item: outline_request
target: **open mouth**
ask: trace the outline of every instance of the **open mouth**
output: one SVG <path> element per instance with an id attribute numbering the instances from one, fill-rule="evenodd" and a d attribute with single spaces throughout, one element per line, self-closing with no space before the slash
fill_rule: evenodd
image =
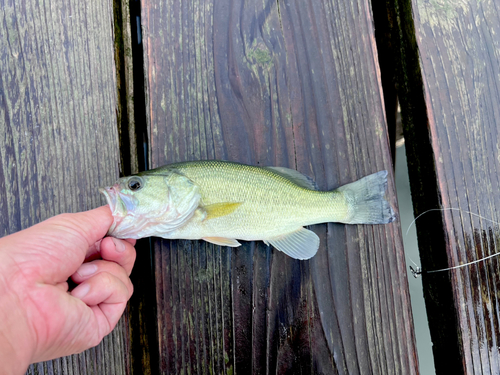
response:
<path id="1" fill-rule="evenodd" d="M 121 222 L 126 211 L 124 214 L 122 204 L 119 204 L 118 199 L 119 199 L 118 194 L 118 188 L 116 185 L 111 187 L 99 188 L 99 192 L 104 195 L 109 206 L 114 219 L 112 224 L 108 231 L 107 235 L 112 235 L 115 230 L 117 226 L 119 226 Z"/>
<path id="2" fill-rule="evenodd" d="M 104 195 L 109 206 L 113 216 L 117 215 L 118 214 L 117 209 L 118 209 L 117 200 L 117 196 L 118 196 L 117 192 L 114 187 L 107 187 L 103 188 L 99 188 L 99 192 L 103 194 Z"/>
<path id="3" fill-rule="evenodd" d="M 133 237 L 135 222 L 134 211 L 138 203 L 136 198 L 130 194 L 125 194 L 120 191 L 120 184 L 115 184 L 115 185 L 102 188 L 99 188 L 99 192 L 104 195 L 109 206 L 113 217 L 113 222 L 108 230 L 107 235 L 119 238 L 139 238 L 137 237 Z"/>
<path id="4" fill-rule="evenodd" d="M 109 206 L 114 217 L 124 217 L 128 215 L 133 215 L 136 208 L 138 204 L 137 198 L 130 194 L 125 194 L 120 191 L 120 184 L 115 184 L 114 186 L 102 188 L 99 188 L 99 192 L 101 192 L 105 197 Z"/>

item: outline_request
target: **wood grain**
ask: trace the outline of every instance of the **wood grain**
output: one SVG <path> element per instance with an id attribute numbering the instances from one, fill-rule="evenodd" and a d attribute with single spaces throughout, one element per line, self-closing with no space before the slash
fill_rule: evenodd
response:
<path id="1" fill-rule="evenodd" d="M 87 210 L 105 203 L 97 191 L 98 187 L 113 182 L 119 175 L 119 153 L 116 120 L 116 83 L 113 55 L 113 31 L 112 6 L 110 2 L 92 2 L 66 1 L 44 2 L 16 0 L 7 1 L 1 0 L 0 5 L 0 131 L 0 236 L 20 230 L 59 213 Z M 125 360 L 125 345 L 128 334 L 122 322 L 98 347 L 80 354 L 30 366 L 28 374 L 85 374 L 89 373 L 110 374 L 125 374 L 128 366 Z"/>
<path id="2" fill-rule="evenodd" d="M 392 170 L 381 92 L 370 6 L 366 1 L 260 1 L 189 1 L 143 2 L 143 34 L 151 166 L 155 167 L 171 162 L 201 159 L 225 159 L 257 165 L 274 165 L 291 167 L 314 178 L 321 189 L 331 189 L 382 169 Z M 321 238 L 320 252 L 310 261 L 296 261 L 260 243 L 244 243 L 240 248 L 231 249 L 194 241 L 155 241 L 160 359 L 159 369 L 164 373 L 240 373 L 417 374 L 418 370 L 400 230 L 398 223 L 385 226 L 316 225 L 312 228 Z M 387 194 L 395 206 L 394 186 L 391 178 Z"/>
<path id="3" fill-rule="evenodd" d="M 416 214 L 438 207 L 455 208 L 461 211 L 431 212 L 417 221 L 422 265 L 427 271 L 460 265 L 496 253 L 498 249 L 498 226 L 500 201 L 498 197 L 500 163 L 498 126 L 500 94 L 500 18 L 498 1 L 432 1 L 414 0 L 410 2 L 399 2 L 399 9 L 407 12 L 399 17 L 408 19 L 410 13 L 414 15 L 415 31 L 407 33 L 404 42 L 408 52 L 403 58 L 402 100 L 414 102 L 403 108 L 403 117 L 407 119 L 405 133 L 409 151 L 410 177 Z M 500 332 L 498 294 L 500 287 L 498 259 L 493 259 L 449 272 L 424 274 L 424 291 L 429 318 L 437 373 L 491 374 L 500 372 L 499 349 Z M 409 29 L 404 25 L 402 35 Z M 413 53 L 418 47 L 419 55 Z"/>

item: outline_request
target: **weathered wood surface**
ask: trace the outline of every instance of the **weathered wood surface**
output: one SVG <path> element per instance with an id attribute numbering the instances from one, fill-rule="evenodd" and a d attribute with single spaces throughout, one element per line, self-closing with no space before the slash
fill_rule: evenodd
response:
<path id="1" fill-rule="evenodd" d="M 116 121 L 116 84 L 113 54 L 113 11 L 111 2 L 54 1 L 50 2 L 24 1 L 20 0 L 8 1 L 0 0 L 0 232 L 1 236 L 20 230 L 61 212 L 74 212 L 94 208 L 104 203 L 96 187 L 110 183 L 119 176 L 119 154 Z M 127 330 L 123 322 L 97 347 L 80 354 L 30 366 L 28 374 L 125 374 L 129 366 Z"/>
<path id="2" fill-rule="evenodd" d="M 321 189 L 331 189 L 382 169 L 392 170 L 376 56 L 370 3 L 363 0 L 322 1 L 169 1 L 148 1 L 144 1 L 142 18 L 151 168 L 177 161 L 201 159 L 224 159 L 258 165 L 276 165 L 294 168 L 314 178 Z M 155 241 L 155 255 L 160 361 L 161 373 L 231 373 L 417 374 L 418 370 L 400 229 L 397 223 L 385 226 L 348 226 L 333 224 L 313 226 L 321 241 L 320 251 L 311 261 L 296 261 L 262 243 L 244 243 L 240 248 L 232 249 L 195 241 Z M 388 189 L 389 200 L 396 206 L 392 177 Z"/>
<path id="3" fill-rule="evenodd" d="M 429 1 L 428 0 L 398 1 L 403 39 L 403 63 L 400 98 L 403 102 L 403 115 L 415 214 L 439 207 L 456 208 L 464 211 L 431 212 L 416 222 L 423 269 L 428 271 L 455 266 L 499 252 L 499 208 L 500 143 L 499 139 L 500 103 L 500 10 L 498 2 L 493 0 Z M 424 274 L 423 282 L 433 344 L 434 360 L 438 374 L 500 374 L 499 269 L 498 257 L 489 260 L 448 272 Z M 415 32 L 411 31 L 412 14 L 415 22 Z"/>

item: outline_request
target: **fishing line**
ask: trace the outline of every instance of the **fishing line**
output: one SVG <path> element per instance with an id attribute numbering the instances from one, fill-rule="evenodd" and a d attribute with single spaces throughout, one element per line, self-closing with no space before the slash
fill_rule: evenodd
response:
<path id="1" fill-rule="evenodd" d="M 415 266 L 415 268 L 412 266 L 409 267 L 412 274 L 416 279 L 423 273 L 434 273 L 452 270 L 460 268 L 483 261 L 500 255 L 500 252 L 498 252 L 483 258 L 463 264 L 456 266 L 435 270 L 425 271 L 419 266 L 410 258 L 409 259 Z M 423 215 L 429 212 L 434 211 L 456 211 L 463 212 L 498 225 L 500 225 L 500 223 L 477 214 L 469 211 L 456 208 L 437 208 L 435 209 L 430 209 L 424 212 L 419 215 L 412 221 L 407 230 L 405 236 L 407 236 L 410 229 L 413 224 Z"/>

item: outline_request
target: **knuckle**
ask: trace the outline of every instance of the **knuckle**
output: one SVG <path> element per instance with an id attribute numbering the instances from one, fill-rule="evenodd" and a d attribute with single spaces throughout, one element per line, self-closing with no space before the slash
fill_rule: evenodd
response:
<path id="1" fill-rule="evenodd" d="M 99 279 L 100 277 L 99 283 L 102 284 L 103 287 L 111 287 L 114 283 L 114 276 L 110 273 L 106 271 L 104 271 L 99 274 Z"/>
<path id="2" fill-rule="evenodd" d="M 110 275 L 118 276 L 123 273 L 123 269 L 120 264 L 116 263 L 112 261 L 106 261 L 104 260 L 102 264 L 103 264 L 103 267 L 101 267 L 105 270 L 104 272 L 109 274 Z"/>
<path id="3" fill-rule="evenodd" d="M 98 335 L 96 330 L 96 335 L 95 333 L 91 339 L 90 339 L 89 343 L 89 347 L 94 347 L 98 345 L 99 345 L 102 340 L 102 339 L 99 334 Z"/>

